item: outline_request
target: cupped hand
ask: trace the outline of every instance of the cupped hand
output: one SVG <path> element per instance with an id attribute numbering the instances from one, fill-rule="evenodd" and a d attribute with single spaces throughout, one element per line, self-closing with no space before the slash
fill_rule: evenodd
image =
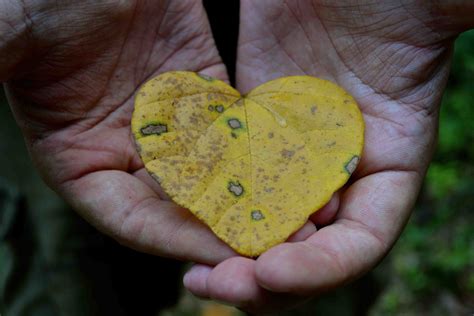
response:
<path id="1" fill-rule="evenodd" d="M 10 13 L 0 16 L 1 43 L 7 58 L 0 60 L 0 66 L 4 66 L 0 79 L 6 81 L 6 91 L 15 116 L 24 134 L 32 158 L 46 182 L 61 195 L 92 224 L 121 243 L 136 249 L 157 255 L 215 264 L 234 253 L 187 211 L 166 200 L 159 187 L 147 174 L 136 152 L 130 130 L 130 122 L 134 93 L 144 81 L 162 72 L 179 69 L 200 72 L 226 80 L 227 74 L 216 49 L 201 1 L 188 0 L 156 1 L 137 0 L 133 1 L 38 1 L 0 2 L 1 11 Z M 9 60 L 10 66 L 4 67 Z"/>
<path id="2" fill-rule="evenodd" d="M 435 10 L 427 4 L 348 1 L 260 1 L 242 0 L 237 70 L 238 89 L 244 92 L 268 80 L 287 75 L 307 74 L 330 80 L 339 84 L 355 97 L 363 114 L 366 125 L 364 150 L 361 162 L 348 185 L 334 195 L 329 205 L 311 217 L 312 222 L 321 228 L 306 235 L 298 242 L 281 244 L 267 251 L 256 260 L 240 257 L 232 257 L 215 266 L 196 265 L 185 277 L 184 283 L 189 290 L 198 296 L 216 299 L 255 313 L 268 312 L 291 306 L 321 292 L 340 286 L 360 276 L 375 266 L 389 250 L 400 234 L 411 212 L 435 145 L 439 104 L 447 78 L 454 34 L 435 29 L 438 21 Z"/>

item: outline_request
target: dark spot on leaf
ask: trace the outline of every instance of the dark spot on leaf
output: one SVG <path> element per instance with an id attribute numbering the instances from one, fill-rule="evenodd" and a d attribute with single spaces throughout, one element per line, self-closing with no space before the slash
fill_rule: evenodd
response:
<path id="1" fill-rule="evenodd" d="M 274 133 L 273 132 L 269 132 L 268 134 L 268 138 L 271 139 L 274 137 Z"/>
<path id="2" fill-rule="evenodd" d="M 351 175 L 355 170 L 359 162 L 360 158 L 359 156 L 355 155 L 346 163 L 345 167 L 346 172 L 350 174 Z"/>
<path id="3" fill-rule="evenodd" d="M 234 194 L 234 196 L 240 196 L 243 194 L 244 190 L 243 186 L 238 182 L 229 182 L 228 187 L 227 187 L 229 191 L 230 192 Z"/>
<path id="4" fill-rule="evenodd" d="M 237 138 L 237 136 L 233 131 L 231 134 L 232 139 L 233 138 Z"/>
<path id="5" fill-rule="evenodd" d="M 282 157 L 289 159 L 291 159 L 295 153 L 295 151 L 291 150 L 289 150 L 283 149 L 281 152 Z"/>
<path id="6" fill-rule="evenodd" d="M 217 105 L 216 104 L 215 109 L 218 113 L 222 113 L 224 110 L 224 109 L 223 105 Z"/>
<path id="7" fill-rule="evenodd" d="M 263 219 L 265 219 L 265 217 L 260 210 L 252 210 L 251 213 L 251 219 L 255 221 L 259 221 Z"/>
<path id="8" fill-rule="evenodd" d="M 238 119 L 234 118 L 227 120 L 227 122 L 229 127 L 231 127 L 233 129 L 238 129 L 242 127 L 241 123 Z"/>
<path id="9" fill-rule="evenodd" d="M 314 115 L 315 115 L 316 111 L 317 111 L 317 107 L 315 105 L 311 107 L 311 114 Z"/>
<path id="10" fill-rule="evenodd" d="M 168 132 L 167 127 L 167 125 L 159 123 L 157 124 L 152 124 L 148 125 L 145 127 L 140 129 L 141 132 L 143 136 L 155 134 L 156 135 L 160 135 L 163 133 L 164 133 Z"/>
<path id="11" fill-rule="evenodd" d="M 208 108 L 208 110 L 212 112 L 214 109 L 215 108 L 211 105 L 209 105 Z"/>

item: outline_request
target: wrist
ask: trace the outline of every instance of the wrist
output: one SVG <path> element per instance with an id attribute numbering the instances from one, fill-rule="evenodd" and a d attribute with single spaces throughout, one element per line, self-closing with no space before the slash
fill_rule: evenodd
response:
<path id="1" fill-rule="evenodd" d="M 0 0 L 0 83 L 9 80 L 17 71 L 25 59 L 29 51 L 30 26 L 22 8 L 17 2 L 6 2 Z"/>

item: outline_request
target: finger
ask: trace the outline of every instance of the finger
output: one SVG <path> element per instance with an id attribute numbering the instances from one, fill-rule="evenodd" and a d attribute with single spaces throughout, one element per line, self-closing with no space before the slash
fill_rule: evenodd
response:
<path id="1" fill-rule="evenodd" d="M 194 295 L 203 298 L 213 299 L 225 303 L 229 303 L 235 306 L 240 306 L 244 302 L 254 297 L 258 296 L 261 290 L 255 282 L 251 282 L 255 263 L 252 259 L 241 257 L 236 257 L 232 260 L 227 260 L 213 268 L 209 266 L 201 265 L 195 265 L 187 272 L 183 278 L 183 285 Z"/>
<path id="2" fill-rule="evenodd" d="M 305 240 L 315 233 L 317 229 L 315 225 L 327 225 L 332 222 L 335 218 L 337 211 L 339 207 L 339 201 L 340 193 L 336 191 L 333 195 L 330 201 L 326 205 L 311 216 L 309 221 L 305 223 L 305 225 L 296 232 L 291 235 L 287 240 L 287 242 L 294 242 L 301 241 Z"/>
<path id="3" fill-rule="evenodd" d="M 319 226 L 325 226 L 331 223 L 335 220 L 336 215 L 339 208 L 340 198 L 340 191 L 336 191 L 333 195 L 330 201 L 322 208 L 310 216 L 310 220 L 315 224 Z"/>
<path id="4" fill-rule="evenodd" d="M 305 240 L 315 233 L 316 231 L 316 227 L 312 221 L 307 221 L 304 226 L 290 236 L 287 240 L 287 242 L 296 242 Z"/>
<path id="5" fill-rule="evenodd" d="M 213 268 L 211 266 L 200 264 L 194 264 L 190 269 L 183 277 L 183 284 L 188 290 L 192 292 L 192 294 L 202 299 L 209 299 L 209 294 L 207 286 L 207 281 L 210 274 Z"/>
<path id="6" fill-rule="evenodd" d="M 399 235 L 406 222 L 410 211 L 415 201 L 420 182 L 418 174 L 411 172 L 386 172 L 361 179 L 355 183 L 345 192 L 341 202 L 342 207 L 335 223 L 321 229 L 305 241 L 296 243 L 285 243 L 271 249 L 258 258 L 256 269 L 256 279 L 262 287 L 275 292 L 290 292 L 300 294 L 315 294 L 341 285 L 358 277 L 373 267 L 386 253 Z"/>
<path id="7" fill-rule="evenodd" d="M 207 284 L 208 294 L 211 299 L 232 304 L 239 307 L 244 305 L 251 300 L 260 297 L 262 294 L 262 290 L 254 280 L 255 261 L 251 259 L 243 257 L 236 257 L 231 260 L 227 260 L 216 266 L 210 274 L 207 280 Z"/>
<path id="8" fill-rule="evenodd" d="M 156 194 L 144 183 L 135 177 L 127 173 L 119 171 L 101 171 L 91 173 L 78 179 L 67 182 L 62 192 L 68 201 L 80 214 L 101 231 L 111 236 L 121 243 L 137 250 L 161 256 L 210 264 L 215 264 L 235 254 L 232 250 L 215 236 L 207 227 L 194 217 L 191 213 L 171 202 L 160 200 Z"/>
<path id="9" fill-rule="evenodd" d="M 293 306 L 305 299 L 289 294 L 271 293 L 258 285 L 255 278 L 255 261 L 251 259 L 242 257 L 234 257 L 224 261 L 211 270 L 207 267 L 197 266 L 193 267 L 185 276 L 184 284 L 188 290 L 196 296 L 208 298 L 238 307 L 248 312 L 257 314 L 266 313 Z"/>

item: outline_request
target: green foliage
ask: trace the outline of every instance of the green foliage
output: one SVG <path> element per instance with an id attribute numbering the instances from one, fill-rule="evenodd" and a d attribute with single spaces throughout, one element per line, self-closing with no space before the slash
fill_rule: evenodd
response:
<path id="1" fill-rule="evenodd" d="M 428 171 L 423 191 L 415 209 L 414 214 L 401 238 L 390 255 L 391 262 L 389 282 L 371 314 L 406 315 L 441 315 L 466 314 L 474 309 L 474 208 L 471 201 L 474 196 L 474 67 L 474 30 L 460 36 L 456 43 L 452 71 L 443 100 L 440 115 L 439 144 L 433 162 Z"/>
<path id="2" fill-rule="evenodd" d="M 474 129 L 472 128 L 474 116 L 474 85 L 473 81 L 474 77 L 474 31 L 470 31 L 461 35 L 456 43 L 452 71 L 444 97 L 441 109 L 441 115 L 438 150 L 434 160 L 444 163 L 449 161 L 469 164 L 474 158 Z"/>
<path id="3" fill-rule="evenodd" d="M 433 162 L 430 168 L 425 181 L 427 187 L 430 192 L 434 197 L 439 199 L 444 197 L 448 195 L 455 190 L 457 185 L 462 178 L 462 174 L 459 173 L 459 167 L 454 163 L 444 163 Z"/>

